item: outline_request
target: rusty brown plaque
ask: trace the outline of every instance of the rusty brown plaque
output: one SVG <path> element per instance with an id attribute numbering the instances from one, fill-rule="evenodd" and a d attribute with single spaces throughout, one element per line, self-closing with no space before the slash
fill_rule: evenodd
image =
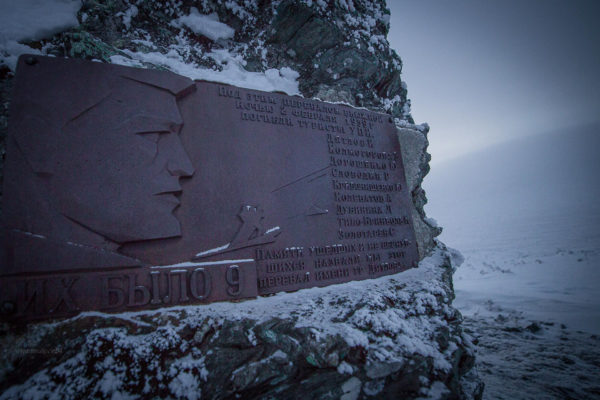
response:
<path id="1" fill-rule="evenodd" d="M 418 258 L 400 149 L 394 124 L 388 115 L 333 104 L 207 82 L 195 82 L 172 73 L 58 58 L 23 56 L 19 59 L 7 141 L 0 254 L 0 309 L 4 318 L 19 320 L 71 315 L 84 310 L 118 311 L 236 299 L 382 276 L 416 266 Z"/>

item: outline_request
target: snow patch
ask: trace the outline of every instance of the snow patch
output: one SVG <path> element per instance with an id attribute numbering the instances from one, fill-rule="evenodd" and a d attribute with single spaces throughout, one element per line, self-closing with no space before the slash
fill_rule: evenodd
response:
<path id="1" fill-rule="evenodd" d="M 230 246 L 230 243 L 225 244 L 225 245 L 215 248 L 204 251 L 197 254 L 196 253 L 196 257 L 204 256 L 210 254 L 217 253 L 226 249 Z"/>
<path id="2" fill-rule="evenodd" d="M 344 394 L 340 398 L 340 400 L 354 400 L 358 399 L 360 392 L 362 384 L 360 380 L 356 377 L 352 377 L 347 381 L 343 383 L 341 388 Z"/>
<path id="3" fill-rule="evenodd" d="M 131 22 L 132 18 L 135 18 L 138 14 L 138 9 L 135 5 L 131 5 L 125 12 L 121 12 L 117 13 L 117 16 L 121 16 L 122 18 L 123 23 L 125 26 L 127 30 L 131 29 Z"/>
<path id="4" fill-rule="evenodd" d="M 353 368 L 351 365 L 344 361 L 343 361 L 338 365 L 337 372 L 341 374 L 352 374 L 353 372 Z"/>
<path id="5" fill-rule="evenodd" d="M 36 41 L 51 37 L 55 34 L 78 25 L 77 15 L 82 3 L 78 0 L 1 0 L 0 5 L 1 12 L 0 17 L 0 64 L 6 64 L 11 70 L 15 71 L 17 60 L 20 55 L 28 53 L 35 54 L 41 54 L 40 50 L 32 48 L 22 43 L 29 41 Z"/>
<path id="6" fill-rule="evenodd" d="M 184 262 L 176 264 L 169 265 L 155 266 L 150 267 L 153 268 L 170 268 L 168 269 L 175 268 L 191 267 L 200 266 L 218 265 L 225 264 L 231 264 L 249 262 L 253 262 L 255 259 L 233 259 L 229 260 L 210 261 L 204 262 Z"/>
<path id="7" fill-rule="evenodd" d="M 197 34 L 202 35 L 214 41 L 217 41 L 223 39 L 232 39 L 236 30 L 223 23 L 219 22 L 217 13 L 206 15 L 200 14 L 197 8 L 191 6 L 189 15 L 179 17 L 171 22 L 171 25 L 180 28 L 184 26 L 188 28 Z"/>
<path id="8" fill-rule="evenodd" d="M 250 89 L 266 91 L 279 91 L 291 95 L 299 95 L 300 93 L 297 80 L 299 76 L 298 72 L 286 67 L 279 69 L 269 69 L 264 72 L 250 72 L 244 69 L 245 61 L 241 56 L 232 53 L 226 49 L 216 49 L 206 55 L 211 58 L 221 66 L 222 70 L 209 69 L 188 63 L 182 55 L 180 46 L 176 46 L 164 54 L 160 52 L 136 52 L 126 49 L 122 52 L 128 56 L 114 55 L 110 59 L 112 63 L 136 67 L 143 67 L 145 62 L 166 68 L 177 74 L 185 76 L 191 79 L 225 83 Z"/>
<path id="9" fill-rule="evenodd" d="M 264 233 L 266 234 L 270 234 L 268 233 L 274 232 L 280 230 L 280 227 L 278 226 L 274 227 L 273 227 L 269 229 Z"/>

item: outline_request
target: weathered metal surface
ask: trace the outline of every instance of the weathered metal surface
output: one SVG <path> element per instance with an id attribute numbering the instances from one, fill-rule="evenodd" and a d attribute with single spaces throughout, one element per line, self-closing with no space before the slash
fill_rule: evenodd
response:
<path id="1" fill-rule="evenodd" d="M 239 298 L 381 276 L 414 267 L 418 258 L 396 128 L 387 115 L 295 97 L 244 89 L 217 83 L 195 82 L 168 72 L 150 71 L 83 61 L 36 57 L 37 63 L 27 63 L 21 57 L 11 111 L 4 187 L 3 246 L 0 252 L 0 299 L 5 317 L 26 319 L 54 315 L 67 315 L 83 310 L 123 310 Z M 200 293 L 200 277 L 209 271 L 212 275 L 210 293 L 194 297 L 188 293 Z M 46 309 L 35 304 L 45 298 Z M 107 290 L 114 299 L 106 304 Z M 174 298 L 166 293 L 179 288 Z"/>

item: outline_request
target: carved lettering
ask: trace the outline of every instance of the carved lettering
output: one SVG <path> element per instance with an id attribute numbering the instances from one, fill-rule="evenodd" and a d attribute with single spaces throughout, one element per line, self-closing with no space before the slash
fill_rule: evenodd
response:
<path id="1" fill-rule="evenodd" d="M 187 270 L 182 269 L 178 270 L 169 270 L 169 273 L 167 275 L 167 286 L 168 294 L 163 298 L 163 302 L 166 303 L 172 302 L 172 304 L 177 304 L 180 302 L 184 302 L 189 301 L 187 294 L 187 283 L 186 279 L 187 275 Z M 179 281 L 179 299 L 176 298 L 173 291 L 173 281 L 176 276 Z"/>
<path id="2" fill-rule="evenodd" d="M 315 278 L 317 281 L 337 279 L 341 279 L 346 278 L 350 276 L 350 272 L 349 269 L 343 269 L 327 270 L 319 271 L 315 272 Z"/>
<path id="3" fill-rule="evenodd" d="M 151 278 L 152 290 L 152 297 L 151 304 L 154 305 L 160 304 L 162 303 L 160 299 L 160 292 L 159 294 L 160 288 L 159 283 L 160 271 L 151 271 L 150 274 Z"/>
<path id="4" fill-rule="evenodd" d="M 367 243 L 367 249 L 370 251 L 376 251 L 380 249 L 380 244 L 378 243 Z"/>
<path id="5" fill-rule="evenodd" d="M 357 135 L 363 137 L 368 137 L 372 138 L 374 137 L 373 132 L 369 129 L 361 127 L 351 127 L 353 126 L 349 127 L 350 133 L 353 135 Z"/>
<path id="6" fill-rule="evenodd" d="M 357 253 L 357 248 L 355 244 L 335 244 L 337 245 L 317 246 L 313 246 L 309 247 L 310 255 L 313 256 L 326 256 L 339 254 L 346 253 Z"/>
<path id="7" fill-rule="evenodd" d="M 237 99 L 241 99 L 239 89 L 231 87 L 221 86 L 219 86 L 218 92 L 219 96 L 228 97 Z"/>
<path id="8" fill-rule="evenodd" d="M 350 231 L 338 230 L 338 237 L 340 240 L 357 239 L 362 239 L 377 238 L 381 237 L 385 238 L 387 237 L 391 237 L 395 235 L 395 229 L 391 228 L 386 229 L 380 229 L 357 231 Z"/>
<path id="9" fill-rule="evenodd" d="M 391 203 L 391 195 L 388 200 L 388 198 L 386 198 L 382 195 L 375 195 L 369 194 L 365 195 L 361 194 L 349 194 L 341 193 L 336 191 L 334 194 L 334 200 L 337 202 L 367 203 L 383 203 L 387 201 Z"/>
<path id="10" fill-rule="evenodd" d="M 209 273 L 203 268 L 196 268 L 192 273 L 190 277 L 190 290 L 192 297 L 198 300 L 205 300 L 210 295 L 212 287 L 211 277 Z M 199 281 L 199 275 L 202 275 L 201 282 L 201 287 Z"/>
<path id="11" fill-rule="evenodd" d="M 276 101 L 274 97 L 263 94 L 255 93 L 246 93 L 246 99 L 251 102 L 259 102 L 272 104 L 276 104 Z"/>
<path id="12" fill-rule="evenodd" d="M 402 264 L 399 262 L 383 262 L 385 263 L 375 264 L 369 264 L 368 267 L 368 273 L 371 275 L 383 273 L 387 273 L 391 272 L 396 271 L 402 268 Z"/>
<path id="13" fill-rule="evenodd" d="M 291 114 L 296 117 L 315 120 L 337 124 L 337 120 L 335 115 L 324 115 L 320 113 L 298 110 L 292 110 Z"/>
<path id="14" fill-rule="evenodd" d="M 303 270 L 305 269 L 305 265 L 304 261 L 299 261 L 296 260 L 292 261 L 288 261 L 268 263 L 266 265 L 266 273 L 270 273 L 293 272 Z"/>
<path id="15" fill-rule="evenodd" d="M 339 109 L 335 106 L 324 103 L 318 103 L 310 101 L 306 101 L 293 98 L 282 98 L 282 106 L 284 107 L 295 108 L 312 111 L 331 114 L 335 115 L 339 115 L 340 113 Z"/>
<path id="16" fill-rule="evenodd" d="M 361 226 L 362 222 L 360 218 L 337 218 L 338 222 L 340 228 L 355 227 Z"/>
<path id="17" fill-rule="evenodd" d="M 366 257 L 368 262 L 379 261 L 381 260 L 381 258 L 380 254 L 376 253 L 369 253 L 371 254 L 366 254 Z"/>
<path id="18" fill-rule="evenodd" d="M 318 259 L 314 260 L 314 269 L 323 268 L 348 266 L 360 263 L 360 255 L 356 254 L 348 257 L 334 257 L 330 258 Z"/>
<path id="19" fill-rule="evenodd" d="M 405 258 L 406 254 L 404 251 L 398 251 L 396 252 L 388 252 L 388 258 L 393 259 Z"/>
<path id="20" fill-rule="evenodd" d="M 337 178 L 344 178 L 355 179 L 382 181 L 382 176 L 380 173 L 367 171 L 362 171 L 342 170 L 335 168 L 331 168 L 331 176 Z"/>
<path id="21" fill-rule="evenodd" d="M 125 276 L 119 275 L 114 275 L 110 276 L 104 276 L 101 278 L 102 286 L 102 308 L 117 308 L 123 306 L 125 302 L 125 293 L 122 287 L 122 282 Z M 111 282 L 121 282 L 121 287 L 111 287 Z"/>
<path id="22" fill-rule="evenodd" d="M 36 280 L 29 280 L 25 281 L 25 299 L 21 314 L 23 314 L 28 310 L 31 305 L 33 305 L 33 312 L 38 315 L 44 311 L 45 297 L 44 299 L 45 290 L 44 290 L 46 279 L 38 279 Z"/>
<path id="23" fill-rule="evenodd" d="M 393 225 L 397 226 L 410 224 L 409 218 L 405 216 L 397 217 L 375 217 L 363 216 L 362 221 L 365 226 L 380 226 Z"/>
<path id="24" fill-rule="evenodd" d="M 353 215 L 372 214 L 383 214 L 383 210 L 381 206 L 375 205 L 377 206 L 346 206 L 336 205 L 336 211 L 337 215 L 344 215 L 349 214 Z"/>
<path id="25" fill-rule="evenodd" d="M 274 107 L 271 105 L 260 104 L 248 102 L 236 101 L 235 105 L 237 109 L 260 112 L 268 113 L 272 114 L 274 111 Z"/>
<path id="26" fill-rule="evenodd" d="M 404 239 L 403 240 L 397 241 L 392 241 L 380 242 L 379 244 L 381 248 L 382 249 L 392 249 L 405 248 L 410 246 L 412 242 L 410 240 Z"/>
<path id="27" fill-rule="evenodd" d="M 263 260 L 276 259 L 299 258 L 303 257 L 303 247 L 288 247 L 290 248 L 278 249 L 255 249 L 255 259 L 258 261 Z"/>
<path id="28" fill-rule="evenodd" d="M 331 134 L 327 134 L 327 142 L 330 144 L 334 144 L 352 146 L 374 148 L 373 139 L 367 139 L 351 137 L 345 137 Z"/>
<path id="29" fill-rule="evenodd" d="M 315 131 L 331 132 L 345 134 L 345 128 L 342 126 L 329 123 L 317 122 L 312 122 L 306 121 L 299 119 L 296 120 L 298 127 L 308 129 Z"/>
<path id="30" fill-rule="evenodd" d="M 78 279 L 78 277 L 70 277 L 68 278 L 62 278 L 57 281 L 60 282 L 60 287 L 59 298 L 55 306 L 49 310 L 49 313 L 54 313 L 64 304 L 66 308 L 66 311 L 70 312 L 74 311 L 78 309 L 71 295 L 70 290 L 74 284 Z"/>
<path id="31" fill-rule="evenodd" d="M 260 114 L 249 112 L 240 112 L 241 120 L 245 121 L 262 122 L 277 125 L 293 126 L 294 125 L 291 119 L 286 117 L 281 117 L 272 115 L 268 115 Z"/>
<path id="32" fill-rule="evenodd" d="M 355 160 L 351 159 L 339 158 L 332 156 L 330 159 L 330 165 L 332 166 L 356 168 L 383 170 L 387 170 L 387 164 L 375 161 L 365 160 Z M 345 151 L 350 151 L 349 149 Z"/>
<path id="33" fill-rule="evenodd" d="M 274 276 L 275 277 L 260 278 L 258 281 L 258 285 L 259 289 L 266 289 L 274 287 L 281 287 L 298 285 L 305 284 L 310 282 L 310 273 L 306 272 L 305 274 L 282 275 Z"/>
<path id="34" fill-rule="evenodd" d="M 147 304 L 150 300 L 150 291 L 144 286 L 140 285 L 136 285 L 136 274 L 129 274 L 128 277 L 129 282 L 128 301 L 128 307 L 142 306 Z M 140 298 L 139 302 L 136 298 L 138 293 L 140 294 Z"/>
<path id="35" fill-rule="evenodd" d="M 226 280 L 228 285 L 227 292 L 230 296 L 239 296 L 240 292 L 242 277 L 240 269 L 238 265 L 232 265 L 227 269 L 226 276 Z"/>
<path id="36" fill-rule="evenodd" d="M 332 182 L 334 190 L 360 191 L 368 191 L 387 192 L 391 192 L 400 191 L 402 187 L 400 183 L 392 184 L 366 183 L 360 183 L 348 181 L 339 181 L 333 178 Z"/>
<path id="37" fill-rule="evenodd" d="M 359 110 L 349 109 L 343 109 L 343 115 L 351 122 L 357 124 L 362 124 L 366 122 L 374 122 L 383 123 L 383 119 L 380 114 L 376 114 L 364 112 Z"/>

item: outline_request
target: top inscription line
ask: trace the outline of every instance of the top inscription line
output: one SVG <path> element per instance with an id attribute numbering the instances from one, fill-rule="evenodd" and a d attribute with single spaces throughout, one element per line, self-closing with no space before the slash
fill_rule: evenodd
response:
<path id="1" fill-rule="evenodd" d="M 322 113 L 334 115 L 342 115 L 346 117 L 358 119 L 370 122 L 385 123 L 382 115 L 350 109 L 345 109 L 341 111 L 337 105 L 333 105 L 329 106 L 325 104 L 320 104 L 310 101 L 292 98 L 283 98 L 280 105 L 282 111 L 286 107 Z M 245 93 L 244 97 L 239 89 L 222 86 L 220 86 L 218 92 L 219 96 L 252 102 L 258 102 L 275 105 L 277 102 L 273 96 L 263 95 L 257 95 L 253 93 Z"/>

